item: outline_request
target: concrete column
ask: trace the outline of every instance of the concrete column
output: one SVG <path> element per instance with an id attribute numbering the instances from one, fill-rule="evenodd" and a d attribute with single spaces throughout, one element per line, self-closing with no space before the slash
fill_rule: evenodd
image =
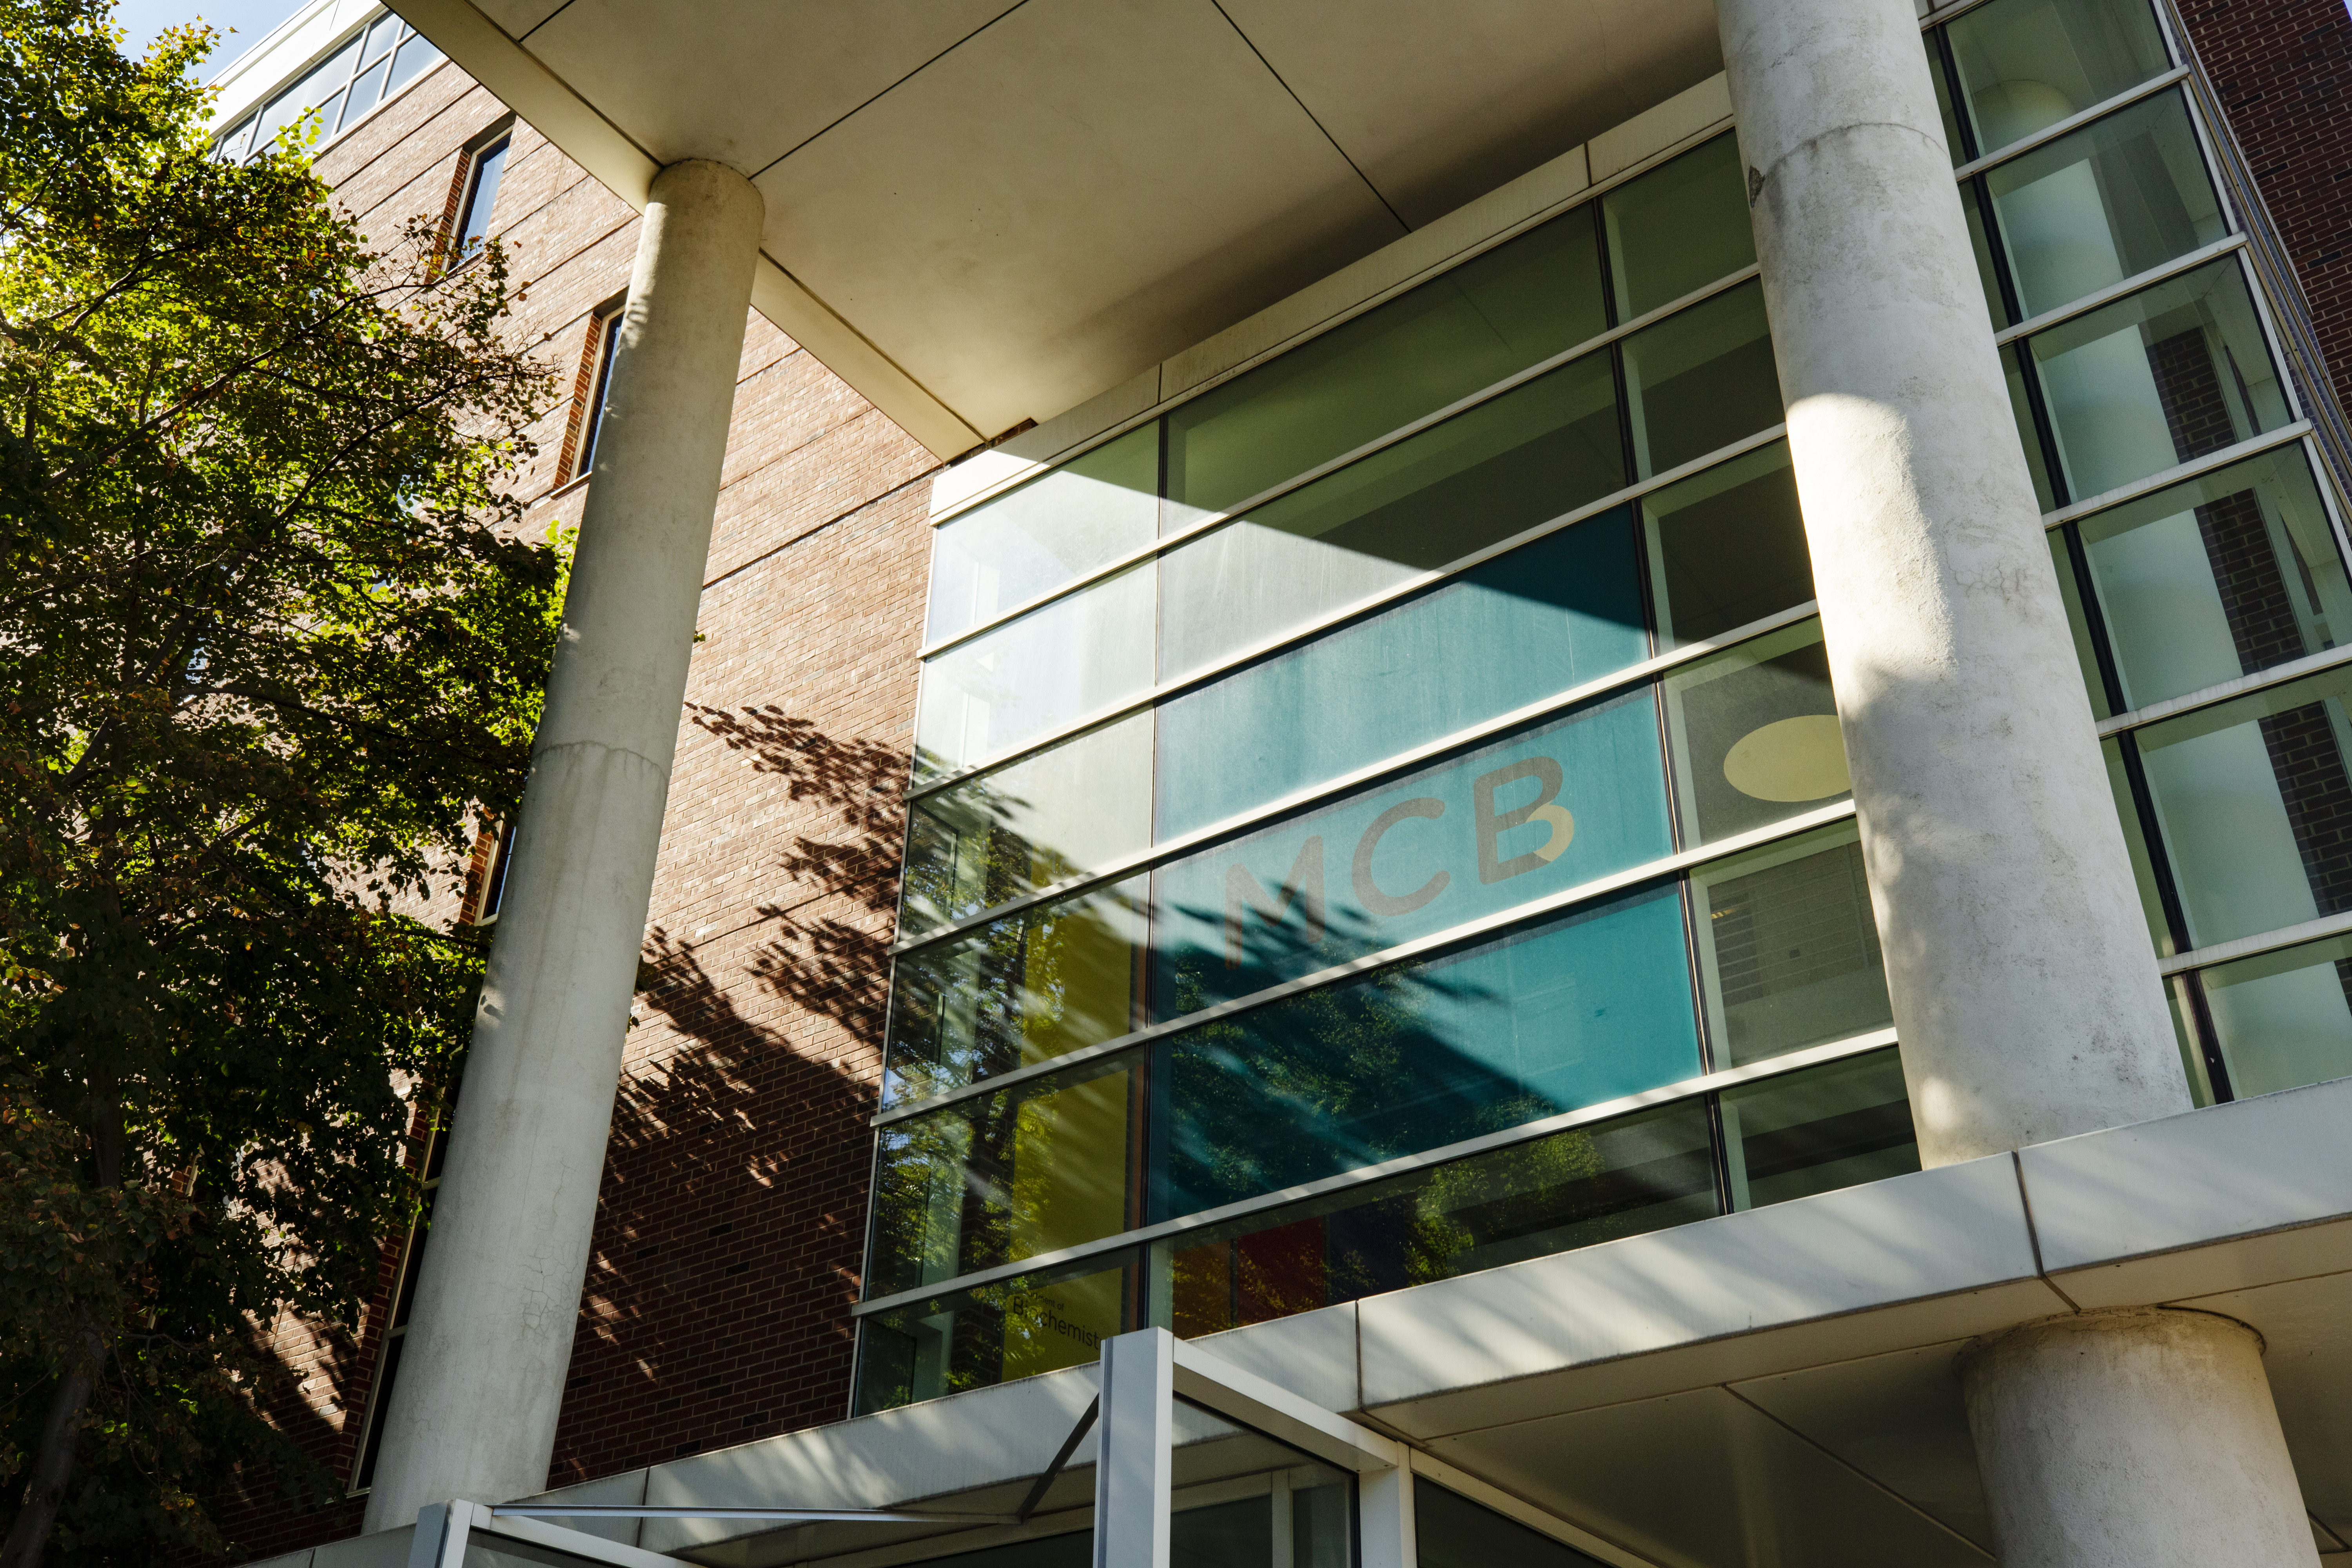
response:
<path id="1" fill-rule="evenodd" d="M 1717 11 L 1822 621 L 1923 1162 L 1939 1164 L 2190 1108 L 2170 1023 L 1987 317 L 1912 0 L 1719 0 Z"/>
<path id="2" fill-rule="evenodd" d="M 410 1522 L 420 1506 L 455 1497 L 495 1502 L 544 1489 L 567 1372 L 667 796 L 739 365 L 763 204 L 745 177 L 717 163 L 688 161 L 660 173 L 646 207 L 544 710 L 417 1294 L 365 1521 L 371 1532 Z"/>
<path id="3" fill-rule="evenodd" d="M 2026 1325 L 1972 1343 L 1961 1355 L 1963 1391 L 2005 1568 L 2314 1568 L 2317 1552 L 2263 1365 L 2260 1336 L 2243 1324 L 2209 1313 L 2147 1309 L 2074 1315 Z"/>

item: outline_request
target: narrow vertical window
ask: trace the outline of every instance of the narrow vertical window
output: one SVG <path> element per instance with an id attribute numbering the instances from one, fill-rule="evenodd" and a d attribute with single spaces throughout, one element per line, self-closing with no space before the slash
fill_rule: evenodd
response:
<path id="1" fill-rule="evenodd" d="M 450 251 L 451 266 L 463 265 L 478 253 L 488 232 L 511 137 L 509 132 L 478 150 L 470 156 L 467 190 L 455 229 L 456 240 Z"/>
<path id="2" fill-rule="evenodd" d="M 583 478 L 592 472 L 614 359 L 616 355 L 623 305 L 619 301 L 599 313 L 592 320 L 575 426 L 578 433 L 576 454 L 568 469 L 567 479 Z"/>
<path id="3" fill-rule="evenodd" d="M 369 1398 L 358 1457 L 349 1489 L 354 1494 L 369 1490 L 380 1450 L 383 1424 L 397 1376 L 446 1154 L 447 1113 L 445 1110 L 441 1121 L 430 1133 L 425 1157 L 419 1212 L 404 1250 L 391 1303 L 391 1312 Z"/>

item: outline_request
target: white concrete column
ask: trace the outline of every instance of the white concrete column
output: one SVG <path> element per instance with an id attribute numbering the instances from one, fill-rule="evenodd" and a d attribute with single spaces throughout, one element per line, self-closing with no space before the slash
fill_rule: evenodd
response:
<path id="1" fill-rule="evenodd" d="M 2148 1309 L 2073 1315 L 2030 1324 L 1974 1342 L 1960 1358 L 1963 1389 L 2004 1568 L 2311 1568 L 2318 1556 L 2263 1364 L 2261 1338 L 2242 1323 L 2203 1312 Z"/>
<path id="2" fill-rule="evenodd" d="M 762 198 L 744 176 L 717 163 L 688 161 L 660 173 L 646 207 L 541 722 L 417 1294 L 366 1514 L 369 1531 L 406 1524 L 421 1506 L 456 1497 L 496 1502 L 544 1489 L 570 1356 L 670 774 L 730 415 L 762 213 Z"/>
<path id="3" fill-rule="evenodd" d="M 2190 1101 L 1996 352 L 1911 0 L 1718 0 L 1719 22 L 1817 590 L 1921 1154 L 1932 1165 L 2189 1109 Z"/>

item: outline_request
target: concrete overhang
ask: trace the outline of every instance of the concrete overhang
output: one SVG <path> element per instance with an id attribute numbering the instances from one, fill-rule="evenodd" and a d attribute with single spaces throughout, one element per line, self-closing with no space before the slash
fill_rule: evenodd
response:
<path id="1" fill-rule="evenodd" d="M 1055 416 L 1714 74 L 1720 67 L 1712 0 L 1353 0 L 1344 7 L 1263 0 L 393 0 L 394 9 L 594 176 L 637 206 L 661 165 L 701 157 L 751 175 L 768 202 L 754 306 L 933 451 L 951 457 L 1027 420 Z"/>
<path id="2" fill-rule="evenodd" d="M 2342 1552 L 2352 1531 L 2352 1356 L 2340 1331 L 2352 1308 L 2352 1080 L 2342 1080 L 1906 1176 L 1423 1286 L 1193 1342 L 1227 1363 L 1404 1439 L 1438 1479 L 1561 1522 L 1561 1533 L 1607 1561 L 1727 1568 L 1746 1562 L 1990 1563 L 1991 1541 L 1952 1361 L 1967 1339 L 2024 1321 L 2101 1306 L 2160 1305 L 2223 1312 L 2265 1335 L 2268 1368 L 2322 1552 Z M 549 1494 L 576 1502 L 1009 1511 L 1095 1394 L 1089 1365 L 697 1456 Z M 707 1521 L 583 1521 L 578 1527 L 712 1564 L 879 1563 L 913 1555 L 928 1527 L 835 1523 L 776 1529 Z M 1192 1471 L 1229 1476 L 1287 1461 L 1260 1439 L 1218 1439 L 1194 1416 Z M 1091 1496 L 1091 1439 L 1048 1497 L 1045 1512 L 1082 1507 Z"/>

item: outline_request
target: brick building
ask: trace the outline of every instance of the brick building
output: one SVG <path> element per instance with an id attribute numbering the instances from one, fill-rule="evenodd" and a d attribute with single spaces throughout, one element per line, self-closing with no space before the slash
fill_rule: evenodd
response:
<path id="1" fill-rule="evenodd" d="M 1885 41 L 1887 0 L 1788 0 L 1817 29 L 1790 44 L 1759 0 L 1465 6 L 1447 26 L 1386 3 L 1318 24 L 1283 5 L 986 6 L 862 25 L 845 9 L 313 0 L 219 77 L 227 155 L 323 105 L 319 169 L 373 233 L 436 212 L 451 244 L 498 234 L 530 288 L 515 325 L 571 390 L 539 429 L 529 526 L 596 527 L 592 465 L 655 465 L 614 368 L 707 330 L 663 327 L 646 209 L 725 231 L 742 175 L 765 201 L 662 817 L 575 1326 L 503 1330 L 563 1291 L 480 1261 L 561 1225 L 490 1211 L 529 1157 L 456 1148 L 468 1261 L 396 1237 L 357 1343 L 278 1328 L 349 1503 L 299 1516 L 257 1495 L 231 1533 L 305 1568 L 425 1561 L 1026 1563 L 1165 1563 L 1171 1547 L 1094 1523 L 1172 1511 L 1177 1561 L 1360 1563 L 2136 1562 L 2168 1531 L 2248 1563 L 2352 1552 L 2346 1362 L 2343 1163 L 2315 1144 L 2352 1072 L 2351 796 L 2338 621 L 2352 614 L 2342 489 L 2352 470 L 2352 145 L 2334 119 L 2352 26 L 2338 0 L 1919 0 L 1927 72 Z M 2024 461 L 2061 592 L 2040 610 L 1923 605 L 1916 578 L 2041 570 L 1947 561 L 1946 441 Z M 1899 459 L 1816 413 L 1965 337 L 2008 374 L 1990 437 L 1949 386 L 1918 394 Z M 2158 1452 L 2120 1465 L 2148 1536 L 2099 1524 L 2031 1430 L 2091 1447 L 2168 1427 L 2262 1451 L 2241 1473 Z M 2045 1358 L 2163 1369 L 2244 1349 L 2162 1342 L 2152 1311 L 2258 1335 L 2269 1372 L 2139 1405 Z M 1112 1344 L 1173 1376 L 1175 1437 L 1135 1504 L 1095 1455 L 1122 1435 Z M 1920 111 L 1959 177 L 1960 216 L 1914 216 L 1909 152 L 1806 152 Z M 552 1048 L 498 1035 L 499 1126 L 530 1128 Z M 484 842 L 457 915 L 511 922 L 503 846 Z M 413 1329 L 478 1390 L 461 1412 L 401 1358 Z M 1896 561 L 1900 521 L 1830 495 L 1907 493 L 1935 523 Z M 1449 813 L 1464 864 L 1381 858 Z M 537 948 L 516 1016 L 579 981 Z M 530 909 L 592 909 L 594 897 L 535 868 Z M 1622 526 L 1623 604 L 1526 586 L 1609 582 Z M 597 862 L 594 829 L 538 850 L 538 868 Z M 1549 668 L 1517 685 L 1462 673 L 1507 655 Z M 724 169 L 719 195 L 661 195 L 685 167 Z M 1456 299 L 1507 349 L 1462 347 Z M 2051 782 L 2076 742 L 2095 798 Z M 1420 1088 L 1362 1076 L 1393 1053 Z M 2038 1017 L 2065 1043 L 2005 1043 Z"/>

